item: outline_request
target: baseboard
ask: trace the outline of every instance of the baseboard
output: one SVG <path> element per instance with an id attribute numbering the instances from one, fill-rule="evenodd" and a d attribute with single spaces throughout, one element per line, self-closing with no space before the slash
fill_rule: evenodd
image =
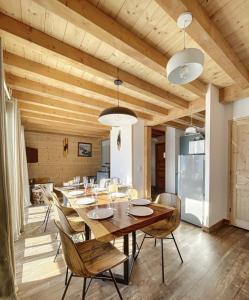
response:
<path id="1" fill-rule="evenodd" d="M 230 221 L 227 219 L 223 219 L 219 221 L 213 225 L 209 227 L 203 226 L 202 229 L 204 232 L 211 233 L 217 231 L 223 227 L 227 225 L 230 225 Z"/>

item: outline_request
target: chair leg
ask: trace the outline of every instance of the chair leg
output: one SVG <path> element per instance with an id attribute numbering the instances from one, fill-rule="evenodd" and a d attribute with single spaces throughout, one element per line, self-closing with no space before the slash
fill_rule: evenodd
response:
<path id="1" fill-rule="evenodd" d="M 44 219 L 42 225 L 44 224 L 47 218 L 48 211 L 49 209 L 49 205 L 46 210 L 45 218 Z"/>
<path id="2" fill-rule="evenodd" d="M 136 260 L 139 254 L 145 239 L 146 235 L 147 234 L 145 234 L 141 243 L 140 247 L 138 248 L 138 252 L 134 259 L 135 260 Z"/>
<path id="3" fill-rule="evenodd" d="M 65 284 L 66 285 L 67 285 L 68 273 L 68 268 L 67 266 L 66 271 Z"/>
<path id="4" fill-rule="evenodd" d="M 156 247 L 157 243 L 157 239 L 155 237 L 154 247 Z"/>
<path id="5" fill-rule="evenodd" d="M 183 260 L 180 252 L 177 244 L 174 236 L 173 233 L 171 233 L 173 240 L 175 244 L 177 250 L 182 263 L 183 263 Z"/>
<path id="6" fill-rule="evenodd" d="M 91 278 L 89 283 L 86 289 L 85 295 L 86 293 L 87 295 L 87 292 L 91 284 L 93 278 Z"/>
<path id="7" fill-rule="evenodd" d="M 161 253 L 162 267 L 162 281 L 164 284 L 164 260 L 163 245 L 163 239 L 161 239 Z"/>
<path id="8" fill-rule="evenodd" d="M 46 230 L 49 218 L 51 209 L 51 207 L 49 207 L 46 221 L 45 225 L 44 232 L 46 232 Z"/>
<path id="9" fill-rule="evenodd" d="M 114 283 L 116 289 L 118 293 L 120 300 L 123 300 L 122 296 L 120 292 L 115 279 L 111 270 L 109 270 L 111 277 Z"/>
<path id="10" fill-rule="evenodd" d="M 56 254 L 54 258 L 54 262 L 55 262 L 60 250 L 61 244 L 61 240 L 57 249 Z"/>
<path id="11" fill-rule="evenodd" d="M 84 276 L 83 285 L 82 296 L 82 300 L 85 300 L 86 292 L 86 280 L 87 280 Z"/>
<path id="12" fill-rule="evenodd" d="M 62 300 L 64 300 L 67 290 L 72 278 L 73 273 L 71 273 L 71 274 L 68 281 L 66 286 L 64 290 L 64 292 L 62 296 Z"/>

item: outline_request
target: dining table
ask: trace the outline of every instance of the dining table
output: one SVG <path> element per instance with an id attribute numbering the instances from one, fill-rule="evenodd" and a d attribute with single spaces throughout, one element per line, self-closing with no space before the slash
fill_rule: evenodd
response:
<path id="1" fill-rule="evenodd" d="M 115 241 L 118 238 L 123 237 L 123 252 L 128 258 L 123 264 L 123 269 L 122 273 L 115 273 L 115 279 L 120 283 L 129 284 L 130 279 L 137 253 L 136 231 L 140 230 L 145 227 L 169 217 L 173 214 L 175 208 L 152 202 L 146 206 L 150 208 L 154 211 L 151 215 L 142 217 L 131 215 L 129 212 L 130 205 L 127 197 L 124 193 L 121 197 L 116 197 L 115 201 L 111 201 L 110 197 L 106 191 L 101 192 L 96 195 L 96 193 L 94 194 L 91 189 L 84 190 L 84 197 L 95 197 L 96 201 L 95 203 L 86 205 L 79 204 L 78 200 L 83 197 L 71 196 L 70 190 L 60 189 L 58 189 L 68 201 L 70 206 L 75 209 L 85 223 L 85 236 L 86 240 L 93 238 L 100 241 L 105 242 Z M 106 219 L 96 220 L 89 217 L 89 212 L 93 210 L 97 208 L 109 208 L 113 210 L 113 215 Z M 102 274 L 103 277 L 108 275 Z"/>

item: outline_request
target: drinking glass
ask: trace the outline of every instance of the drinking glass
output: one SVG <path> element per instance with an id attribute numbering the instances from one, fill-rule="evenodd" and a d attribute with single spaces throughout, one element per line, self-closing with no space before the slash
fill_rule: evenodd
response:
<path id="1" fill-rule="evenodd" d="M 83 185 L 85 189 L 85 194 L 87 194 L 88 180 L 88 179 L 85 175 L 83 178 Z"/>
<path id="2" fill-rule="evenodd" d="M 128 199 L 128 200 L 127 214 L 129 214 L 130 210 L 132 197 L 131 192 L 131 190 L 129 189 L 127 189 L 126 195 Z"/>

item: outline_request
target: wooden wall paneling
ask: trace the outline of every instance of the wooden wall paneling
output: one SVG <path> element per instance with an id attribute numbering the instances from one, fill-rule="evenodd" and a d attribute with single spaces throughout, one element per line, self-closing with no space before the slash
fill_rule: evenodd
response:
<path id="1" fill-rule="evenodd" d="M 32 164 L 28 164 L 29 178 L 46 177 L 50 177 L 52 181 L 54 181 L 56 185 L 60 185 L 64 182 L 78 175 L 83 176 L 96 175 L 97 170 L 99 170 L 101 164 L 100 139 L 95 139 L 83 137 L 79 137 L 64 135 L 49 134 L 29 132 L 25 131 L 25 137 L 26 145 L 38 149 L 38 163 Z M 78 157 L 78 142 L 87 142 L 92 143 L 93 157 L 90 158 Z M 69 142 L 69 149 L 67 158 L 63 156 L 63 138 L 67 137 Z"/>

